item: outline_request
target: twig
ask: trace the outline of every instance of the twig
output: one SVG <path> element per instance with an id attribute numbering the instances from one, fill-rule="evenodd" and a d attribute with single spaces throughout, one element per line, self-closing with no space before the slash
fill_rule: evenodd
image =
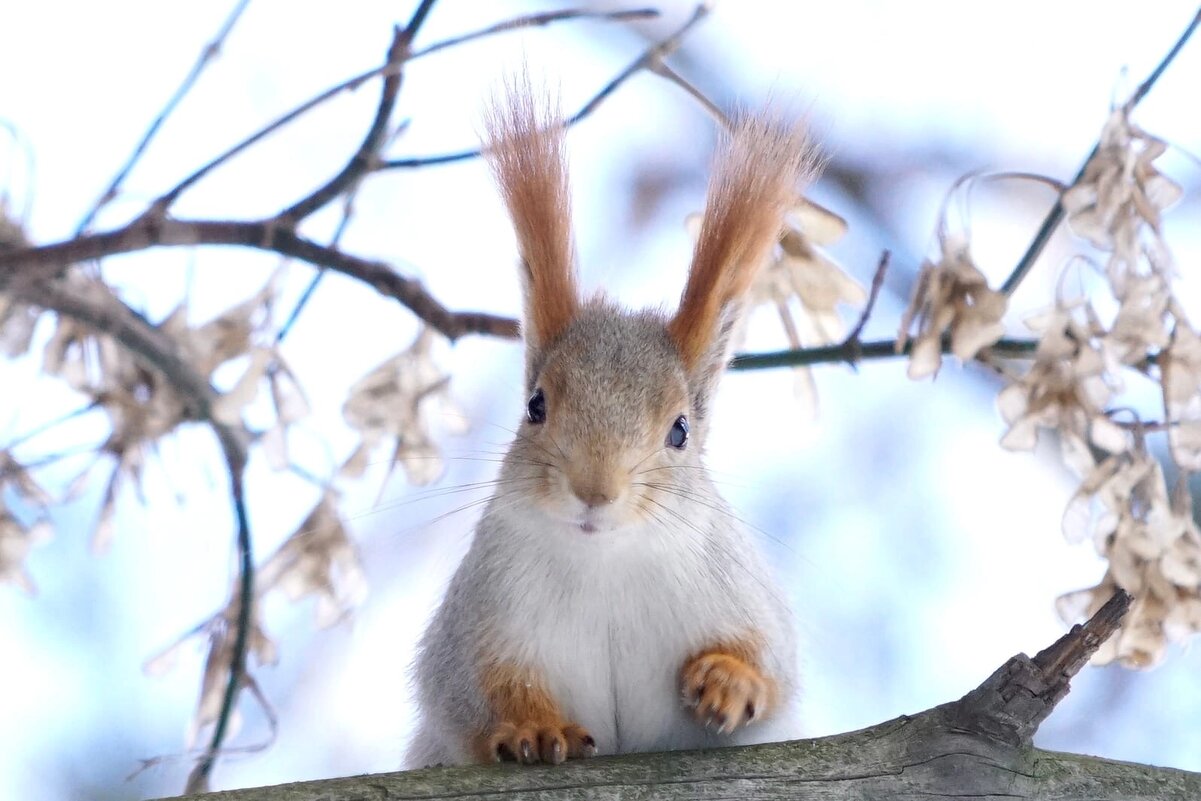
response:
<path id="1" fill-rule="evenodd" d="M 0 448 L 0 452 L 11 451 L 32 439 L 49 430 L 95 409 L 100 405 L 98 401 L 95 400 L 81 407 L 75 409 L 49 421 L 40 424 L 31 429 Z"/>
<path id="2" fill-rule="evenodd" d="M 891 255 L 890 250 L 884 250 L 881 255 L 870 286 L 868 299 L 856 324 L 844 340 L 844 345 L 852 346 L 857 343 L 861 344 L 861 335 L 872 313 L 881 291 L 890 261 Z"/>
<path id="3" fill-rule="evenodd" d="M 239 441 L 228 439 L 233 431 L 210 421 L 219 437 L 229 467 L 231 490 L 237 526 L 237 546 L 240 576 L 239 588 L 240 604 L 230 672 L 217 721 L 208 747 L 189 777 L 189 787 L 208 787 L 212 769 L 221 750 L 236 701 L 246 675 L 246 662 L 254 592 L 255 570 L 251 537 L 244 495 L 245 452 Z"/>
<path id="4" fill-rule="evenodd" d="M 41 456 L 31 461 L 25 462 L 17 462 L 13 457 L 0 458 L 0 479 L 6 479 L 14 475 L 25 473 L 43 468 L 63 460 L 87 454 L 95 454 L 98 447 L 97 445 L 86 445 Z"/>
<path id="5" fill-rule="evenodd" d="M 898 351 L 896 340 L 877 340 L 860 343 L 845 341 L 835 345 L 761 353 L 741 354 L 734 356 L 729 365 L 730 370 L 739 371 L 815 365 L 830 363 L 856 364 L 861 361 L 885 359 L 910 355 L 912 347 L 911 341 Z M 1035 340 L 1002 339 L 990 347 L 981 351 L 981 355 L 989 354 L 1005 358 L 1022 358 L 1033 354 L 1039 343 Z M 942 353 L 947 354 L 952 353 L 949 340 L 942 341 Z"/>
<path id="6" fill-rule="evenodd" d="M 355 90 L 367 81 L 380 76 L 387 77 L 399 73 L 404 64 L 388 64 L 381 67 L 376 67 L 351 77 L 322 92 L 274 120 L 216 157 L 189 175 L 153 202 L 145 214 L 147 216 L 162 216 L 180 195 L 215 169 L 270 135 L 317 107 L 343 92 Z M 440 162 L 433 161 L 429 163 L 440 163 L 479 156 L 478 151 L 467 155 L 454 154 Z M 409 56 L 408 61 L 432 51 L 434 45 L 424 51 Z M 476 39 L 489 31 L 481 31 L 475 34 Z M 448 46 L 443 43 L 438 47 Z"/>
<path id="7" fill-rule="evenodd" d="M 143 216 L 148 217 L 162 217 L 180 195 L 215 169 L 276 131 L 341 93 L 354 90 L 370 79 L 382 75 L 386 77 L 399 72 L 403 66 L 399 64 L 390 64 L 383 67 L 376 67 L 352 77 L 328 89 L 279 117 L 196 170 L 154 201 Z"/>
<path id="8" fill-rule="evenodd" d="M 695 86 L 680 75 L 673 69 L 660 59 L 653 62 L 647 66 L 649 70 L 679 87 L 699 104 L 717 121 L 724 127 L 730 129 L 731 121 L 728 115 Z"/>
<path id="9" fill-rule="evenodd" d="M 277 346 L 282 343 L 308 303 L 327 272 L 327 268 L 319 267 L 304 290 L 286 319 L 277 332 L 274 341 Z M 349 191 L 344 200 L 342 217 L 331 239 L 328 247 L 337 250 L 342 237 L 347 229 L 353 212 L 353 205 L 357 190 L 357 186 Z"/>
<path id="10" fill-rule="evenodd" d="M 203 71 L 218 55 L 225 40 L 248 5 L 250 0 L 239 0 L 217 34 L 204 48 L 191 70 L 147 130 L 125 163 L 97 201 L 80 222 L 74 235 L 78 236 L 88 229 L 98 213 L 115 198 L 122 184 L 144 153 L 154 136 L 197 81 Z"/>
<path id="11" fill-rule="evenodd" d="M 709 12 L 708 4 L 697 5 L 693 13 L 683 25 L 668 36 L 652 45 L 588 100 L 579 110 L 564 121 L 564 128 L 571 128 L 596 110 L 610 95 L 631 78 L 678 49 L 683 39 Z M 384 161 L 375 168 L 380 170 L 420 168 L 463 161 L 480 157 L 484 153 L 480 147 L 456 152 L 429 156 L 409 157 Z"/>
<path id="12" fill-rule="evenodd" d="M 1145 97 L 1193 34 L 1201 21 L 1201 9 L 1199 9 L 1180 37 L 1147 78 L 1139 85 L 1123 107 L 1125 111 L 1129 112 Z"/>
<path id="13" fill-rule="evenodd" d="M 1133 600 L 1131 595 L 1119 588 L 1112 597 L 1085 623 L 1074 625 L 1070 631 L 1053 644 L 1039 652 L 1033 660 L 1049 677 L 1063 676 L 1069 678 L 1075 675 L 1096 652 L 1118 629 Z"/>
<path id="14" fill-rule="evenodd" d="M 373 121 L 361 145 L 341 171 L 318 189 L 278 214 L 277 218 L 281 224 L 289 226 L 295 224 L 327 204 L 356 182 L 369 171 L 378 158 L 379 149 L 386 137 L 390 118 L 401 83 L 401 73 L 398 69 L 387 75 L 383 82 L 380 101 Z M 387 56 L 385 68 L 392 66 L 399 67 L 406 59 L 409 45 L 418 25 L 428 11 L 433 0 L 426 0 L 418 9 L 410 26 L 404 29 L 396 28 Z"/>
<path id="15" fill-rule="evenodd" d="M 1066 213 L 1061 201 L 1062 193 L 1044 219 L 1030 244 L 1013 271 L 1002 285 L 1001 292 L 1010 296 L 1029 272 L 1063 219 Z M 1201 10 L 1199 10 L 1173 46 L 1148 77 L 1139 86 L 1123 107 L 1126 113 L 1132 111 L 1151 89 L 1187 42 L 1201 22 Z M 1068 187 L 1082 180 L 1089 164 L 1098 154 L 1101 144 L 1098 140 Z"/>
<path id="16" fill-rule="evenodd" d="M 402 36 L 404 50 L 409 50 L 412 42 L 423 25 L 436 0 L 421 0 L 403 31 Z"/>
<path id="17" fill-rule="evenodd" d="M 529 27 L 538 27 L 561 21 L 584 19 L 595 19 L 605 21 L 625 21 L 656 18 L 660 15 L 660 10 L 652 8 L 611 11 L 596 11 L 585 9 L 571 9 L 531 14 L 511 19 L 471 32 L 443 40 L 411 53 L 409 61 L 452 47 L 493 35 Z"/>

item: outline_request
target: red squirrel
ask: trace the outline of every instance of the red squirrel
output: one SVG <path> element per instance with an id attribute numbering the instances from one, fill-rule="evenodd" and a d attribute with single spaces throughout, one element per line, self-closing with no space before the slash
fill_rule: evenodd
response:
<path id="1" fill-rule="evenodd" d="M 489 109 L 487 155 L 514 225 L 521 258 L 526 409 L 474 538 L 421 642 L 416 670 L 421 719 L 405 760 L 410 767 L 510 760 L 528 764 L 624 752 L 692 748 L 776 739 L 787 730 L 796 689 L 796 647 L 790 611 L 752 537 L 719 495 L 701 459 L 715 391 L 728 359 L 729 342 L 749 286 L 777 242 L 785 213 L 816 173 L 814 152 L 801 128 L 781 124 L 769 115 L 744 117 L 731 126 L 716 158 L 701 228 L 679 308 L 670 316 L 659 310 L 629 311 L 603 297 L 583 298 L 576 281 L 563 122 L 523 76 Z"/>

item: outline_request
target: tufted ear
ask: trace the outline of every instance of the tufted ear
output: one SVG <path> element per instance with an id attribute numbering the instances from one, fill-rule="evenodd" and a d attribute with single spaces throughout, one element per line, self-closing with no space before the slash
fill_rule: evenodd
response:
<path id="1" fill-rule="evenodd" d="M 527 373 L 532 373 L 542 350 L 557 339 L 576 316 L 579 306 L 571 229 L 570 196 L 564 147 L 564 128 L 555 104 L 547 93 L 534 94 L 527 71 L 507 81 L 503 94 L 493 100 L 486 114 L 487 156 L 513 222 L 521 258 L 525 309 L 524 332 L 527 348 Z"/>
<path id="2" fill-rule="evenodd" d="M 817 158 L 802 125 L 783 125 L 771 116 L 747 116 L 736 121 L 724 139 L 716 157 L 697 244 L 679 308 L 667 327 L 696 390 L 706 393 L 725 364 L 730 335 L 740 316 L 742 302 L 757 272 L 769 256 L 781 233 L 785 211 L 796 203 L 804 183 L 811 182 L 817 171 Z"/>

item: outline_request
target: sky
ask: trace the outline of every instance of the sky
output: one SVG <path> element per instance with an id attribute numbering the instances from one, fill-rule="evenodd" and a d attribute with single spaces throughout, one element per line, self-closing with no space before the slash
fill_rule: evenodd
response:
<path id="1" fill-rule="evenodd" d="M 845 731 L 945 702 L 975 686 L 1012 654 L 1041 649 L 1065 631 L 1052 606 L 1057 594 L 1096 583 L 1104 567 L 1089 547 L 1064 542 L 1059 517 L 1075 486 L 1048 447 L 1032 455 L 1001 450 L 996 379 L 984 369 L 948 363 L 936 381 L 908 382 L 902 361 L 818 369 L 819 414 L 805 413 L 785 372 L 728 375 L 717 403 L 707 461 L 735 510 L 760 531 L 801 625 L 805 730 L 813 736 Z M 831 254 L 865 284 L 883 247 L 894 251 L 894 269 L 866 334 L 891 337 L 918 263 L 932 253 L 939 209 L 950 184 L 969 170 L 1024 170 L 1070 179 L 1098 134 L 1110 106 L 1146 75 L 1196 11 L 1190 3 L 1042 2 L 785 3 L 725 0 L 669 63 L 725 107 L 754 107 L 770 99 L 809 114 L 834 175 L 860 175 L 860 190 L 828 177 L 811 195 L 849 220 L 849 233 Z M 190 428 L 169 439 L 146 473 L 146 505 L 124 494 L 113 546 L 100 556 L 88 549 L 103 477 L 55 515 L 56 537 L 29 557 L 36 599 L 0 585 L 0 655 L 0 749 L 0 798 L 143 798 L 179 792 L 188 768 L 183 752 L 204 661 L 200 648 L 186 649 L 169 674 L 148 678 L 141 665 L 220 607 L 231 583 L 232 545 L 221 463 L 205 431 Z M 444 515 L 482 492 L 424 498 L 377 462 L 362 481 L 339 485 L 372 591 L 350 622 L 316 631 L 312 603 L 269 598 L 263 619 L 281 649 L 280 663 L 254 672 L 280 719 L 274 744 L 221 762 L 213 789 L 397 769 L 414 714 L 407 673 L 416 639 L 469 540 L 475 509 Z M 123 0 L 106 4 L 26 3 L 8 12 L 0 34 L 0 120 L 20 133 L 15 151 L 0 127 L 0 178 L 34 242 L 68 237 L 233 5 Z M 682 220 L 700 207 L 714 132 L 707 115 L 671 84 L 642 74 L 569 135 L 582 281 L 636 306 L 669 303 L 678 293 L 691 245 Z M 381 61 L 394 25 L 405 21 L 413 3 L 304 4 L 253 0 L 220 54 L 166 125 L 96 227 L 117 226 L 188 172 L 306 98 Z M 362 186 L 342 247 L 420 277 L 447 306 L 513 315 L 519 308 L 513 237 L 483 164 L 470 163 L 374 176 Z M 425 58 L 406 69 L 391 156 L 440 153 L 477 144 L 480 108 L 499 76 L 525 59 L 574 108 L 692 9 L 670 1 L 662 20 L 625 26 L 585 21 L 495 38 Z M 1201 771 L 1201 659 L 1180 647 L 1155 671 L 1087 668 L 1038 737 L 1043 746 Z M 340 414 L 347 386 L 412 341 L 413 320 L 366 288 L 338 278 L 325 281 L 283 347 L 314 409 L 294 442 L 308 469 L 326 475 L 355 444 Z M 378 88 L 373 84 L 327 104 L 216 172 L 179 201 L 179 216 L 249 218 L 274 213 L 336 171 L 366 130 Z M 501 452 L 522 407 L 518 345 L 469 337 L 437 351 L 460 409 L 434 426 L 450 460 L 437 489 L 488 479 L 493 465 L 455 456 Z M 187 293 L 190 319 L 200 322 L 261 288 L 278 260 L 226 249 L 151 251 L 107 260 L 103 274 L 153 320 L 165 316 Z M 1186 190 L 1197 188 L 1201 139 L 1192 108 L 1201 52 L 1194 42 L 1140 107 L 1137 122 L 1177 146 L 1165 165 Z M 989 276 L 999 281 L 1021 253 L 1048 201 L 1045 190 L 991 186 L 971 203 L 972 244 Z M 267 554 L 304 520 L 319 491 L 294 476 L 274 474 L 260 456 L 250 466 L 248 486 L 256 550 Z M 8 441 L 80 402 L 28 358 L 0 365 L 0 441 Z M 428 43 L 514 15 L 566 5 L 441 0 L 418 41 Z M 1016 298 L 1010 328 L 1020 332 L 1022 312 L 1044 304 L 1075 244 L 1062 234 Z M 1188 289 L 1200 249 L 1193 201 L 1186 200 L 1165 223 Z M 103 437 L 100 421 L 86 417 L 41 436 L 28 456 Z M 248 702 L 234 746 L 262 744 L 269 733 L 265 717 Z M 751 320 L 746 350 L 785 346 L 770 316 Z M 285 273 L 279 306 L 290 309 L 312 272 L 294 263 Z M 330 208 L 305 224 L 306 235 L 328 238 L 339 216 Z M 76 459 L 46 471 L 46 483 L 63 486 L 87 461 Z M 167 757 L 129 780 L 144 758 Z"/>

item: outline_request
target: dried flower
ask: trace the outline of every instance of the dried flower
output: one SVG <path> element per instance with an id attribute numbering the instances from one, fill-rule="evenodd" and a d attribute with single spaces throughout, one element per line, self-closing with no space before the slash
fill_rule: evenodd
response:
<path id="1" fill-rule="evenodd" d="M 1005 294 L 990 289 L 984 274 L 975 266 L 965 243 L 944 241 L 942 256 L 937 263 L 927 262 L 923 265 L 909 306 L 903 316 L 897 341 L 898 353 L 908 344 L 910 324 L 916 319 L 918 330 L 914 337 L 908 371 L 909 378 L 916 380 L 937 374 L 942 364 L 942 337 L 949 331 L 952 352 L 962 361 L 969 361 L 982 349 L 995 343 L 1005 333 L 1001 321 L 1008 305 Z"/>
<path id="2" fill-rule="evenodd" d="M 1169 347 L 1160 354 L 1159 365 L 1161 375 L 1166 423 L 1170 424 L 1168 438 L 1173 460 L 1182 469 L 1193 471 L 1201 470 L 1201 338 L 1184 319 L 1178 318 Z"/>
<path id="3" fill-rule="evenodd" d="M 111 432 L 100 450 L 116 458 L 116 464 L 106 487 L 93 543 L 94 549 L 103 550 L 111 537 L 116 501 L 122 486 L 128 483 L 140 491 L 142 470 L 149 449 L 184 422 L 195 419 L 195 404 L 180 393 L 159 371 L 146 367 L 140 359 L 110 337 L 72 319 L 60 317 L 44 350 L 43 368 L 48 374 L 60 376 L 69 386 L 91 398 L 108 416 Z M 233 359 L 247 357 L 247 368 L 229 391 L 219 396 L 213 406 L 213 417 L 229 425 L 240 424 L 243 409 L 254 400 L 265 373 L 277 358 L 273 348 L 255 345 L 256 334 L 267 324 L 275 287 L 274 277 L 257 294 L 197 327 L 188 326 L 186 306 L 181 305 L 158 326 L 160 332 L 175 342 L 182 357 L 203 377 L 210 380 L 215 370 Z M 65 278 L 68 291 L 87 296 L 89 304 L 100 309 L 110 303 L 115 315 L 124 309 L 107 284 L 74 271 Z"/>
<path id="4" fill-rule="evenodd" d="M 409 348 L 382 363 L 353 385 L 343 408 L 343 414 L 348 424 L 360 433 L 360 443 L 341 470 L 346 476 L 361 476 L 373 450 L 386 439 L 395 439 L 395 444 L 389 470 L 400 462 L 411 481 L 418 484 L 429 483 L 439 476 L 443 468 L 439 449 L 431 434 L 428 419 L 431 409 L 440 406 L 461 419 L 449 396 L 449 376 L 431 359 L 435 333 L 424 326 Z"/>
<path id="5" fill-rule="evenodd" d="M 1071 305 L 1059 304 L 1049 311 L 1030 318 L 1025 324 L 1040 336 L 1033 363 L 1025 374 L 1005 388 L 998 397 L 998 407 L 1009 428 L 1001 442 L 1002 446 L 1016 450 L 1033 449 L 1039 428 L 1058 430 L 1068 463 L 1082 473 L 1092 468 L 1086 442 L 1110 453 L 1124 451 L 1130 443 L 1127 434 L 1109 419 L 1104 412 L 1117 384 L 1115 365 L 1107 361 L 1098 341 L 1104 332 L 1088 304 L 1077 303 Z"/>
<path id="6" fill-rule="evenodd" d="M 1118 660 L 1131 667 L 1148 667 L 1157 663 L 1165 653 L 1167 642 L 1201 630 L 1201 552 L 1201 531 L 1195 523 L 1186 485 L 1180 485 L 1174 499 L 1169 494 L 1160 464 L 1138 445 L 1133 450 L 1104 459 L 1084 481 L 1074 497 L 1065 516 L 1065 532 L 1072 538 L 1091 536 L 1100 554 L 1109 560 L 1109 571 L 1098 586 L 1062 596 L 1057 605 L 1065 622 L 1076 622 L 1081 615 L 1090 615 L 1120 587 L 1137 598 L 1118 635 L 1094 659 L 1099 662 Z"/>
<path id="7" fill-rule="evenodd" d="M 30 596 L 35 595 L 36 587 L 23 566 L 32 548 L 52 539 L 54 529 L 49 521 L 42 517 L 27 525 L 10 512 L 4 500 L 6 490 L 10 491 L 26 505 L 42 509 L 42 515 L 52 502 L 49 495 L 29 473 L 26 467 L 18 462 L 12 454 L 6 451 L 0 451 L 0 583 L 13 583 Z"/>
<path id="8" fill-rule="evenodd" d="M 16 302 L 11 296 L 0 294 L 0 353 L 10 358 L 21 356 L 29 350 L 36 324 L 41 312 L 34 307 Z"/>
<path id="9" fill-rule="evenodd" d="M 151 676 L 164 675 L 175 667 L 180 652 L 195 638 L 206 637 L 208 646 L 196 713 L 190 726 L 187 741 L 189 749 L 194 747 L 204 729 L 218 720 L 234 665 L 239 617 L 241 606 L 237 589 L 224 609 L 204 623 L 144 662 L 142 671 Z M 258 603 L 252 607 L 247 634 L 247 652 L 254 656 L 259 665 L 275 664 L 278 657 L 276 645 L 266 634 L 258 617 Z M 253 679 L 246 671 L 239 678 L 239 690 L 253 684 Z M 236 730 L 239 718 L 235 708 L 230 721 L 231 730 Z"/>
<path id="10" fill-rule="evenodd" d="M 309 403 L 302 388 L 287 364 L 277 352 L 267 374 L 276 420 L 275 424 L 264 433 L 262 440 L 264 452 L 272 469 L 277 470 L 287 469 L 291 463 L 288 451 L 287 430 L 293 424 L 305 418 L 310 412 Z"/>
<path id="11" fill-rule="evenodd" d="M 1143 229 L 1150 229 L 1154 239 L 1159 240 L 1161 212 L 1180 198 L 1182 189 L 1154 166 L 1154 161 L 1166 151 L 1165 143 L 1133 125 L 1126 108 L 1118 108 L 1112 113 L 1103 130 L 1097 152 L 1088 163 L 1080 180 L 1063 194 L 1061 201 L 1073 230 L 1100 249 L 1112 252 L 1107 271 L 1115 297 L 1125 298 L 1128 279 L 1139 273 L 1138 266 L 1145 261 L 1153 271 L 1166 271 L 1164 260 L 1156 258 L 1156 250 L 1142 247 Z"/>
<path id="12" fill-rule="evenodd" d="M 1169 286 L 1165 278 L 1157 273 L 1144 276 L 1135 276 L 1128 279 L 1117 313 L 1108 331 L 1103 334 L 1102 343 L 1117 362 L 1126 365 L 1139 365 L 1146 361 L 1149 355 L 1167 345 L 1169 338 L 1166 323 L 1168 311 L 1173 305 Z"/>
<path id="13" fill-rule="evenodd" d="M 293 601 L 311 594 L 317 595 L 317 625 L 323 628 L 337 622 L 365 599 L 367 583 L 355 548 L 338 513 L 336 496 L 328 492 L 301 525 L 258 571 L 258 584 L 260 595 L 278 587 Z"/>
<path id="14" fill-rule="evenodd" d="M 36 586 L 24 567 L 25 561 L 33 547 L 52 539 L 53 530 L 49 522 L 44 520 L 37 522 L 30 526 L 26 526 L 10 514 L 0 501 L 0 583 L 12 583 L 30 596 L 36 595 Z"/>

